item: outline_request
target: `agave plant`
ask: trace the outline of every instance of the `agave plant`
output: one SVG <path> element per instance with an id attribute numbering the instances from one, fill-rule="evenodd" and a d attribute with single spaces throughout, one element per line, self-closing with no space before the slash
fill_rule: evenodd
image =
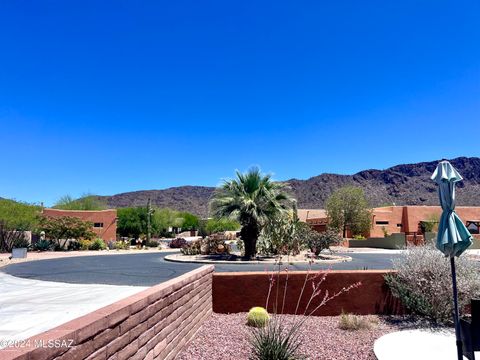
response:
<path id="1" fill-rule="evenodd" d="M 250 360 L 301 360 L 307 358 L 298 352 L 302 343 L 298 327 L 293 326 L 289 327 L 284 326 L 275 316 L 273 320 L 268 323 L 266 327 L 258 329 L 252 333 L 250 341 L 252 349 Z"/>
<path id="2" fill-rule="evenodd" d="M 260 233 L 267 220 L 291 208 L 295 202 L 288 192 L 288 185 L 273 181 L 270 175 L 265 175 L 257 168 L 253 168 L 244 174 L 236 171 L 236 179 L 226 181 L 216 191 L 210 205 L 211 212 L 214 217 L 221 218 L 229 218 L 237 221 L 242 225 L 241 234 L 241 238 L 245 245 L 245 258 L 253 258 L 256 254 L 256 244 Z"/>

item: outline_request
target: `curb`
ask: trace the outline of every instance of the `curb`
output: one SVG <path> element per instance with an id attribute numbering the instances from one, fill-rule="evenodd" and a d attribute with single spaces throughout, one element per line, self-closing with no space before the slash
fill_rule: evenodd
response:
<path id="1" fill-rule="evenodd" d="M 242 265 L 247 265 L 270 264 L 274 265 L 278 263 L 273 260 L 268 260 L 240 261 L 218 260 L 187 258 L 183 255 L 174 254 L 165 256 L 164 259 L 166 261 L 182 263 L 189 263 L 212 264 L 219 264 Z M 330 264 L 346 262 L 352 261 L 352 258 L 349 256 L 336 256 L 335 259 L 323 260 L 317 260 L 312 264 Z M 280 264 L 307 264 L 310 262 L 305 260 L 303 261 L 281 261 Z"/>

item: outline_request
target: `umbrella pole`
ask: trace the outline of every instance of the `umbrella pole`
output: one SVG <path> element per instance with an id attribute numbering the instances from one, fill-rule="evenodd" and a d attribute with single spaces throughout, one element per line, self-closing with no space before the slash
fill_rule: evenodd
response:
<path id="1" fill-rule="evenodd" d="M 463 356 L 462 343 L 460 336 L 459 312 L 458 309 L 458 296 L 457 289 L 456 274 L 454 257 L 452 256 L 450 259 L 452 279 L 453 294 L 454 304 L 454 323 L 455 327 L 456 341 L 458 360 L 463 360 Z"/>

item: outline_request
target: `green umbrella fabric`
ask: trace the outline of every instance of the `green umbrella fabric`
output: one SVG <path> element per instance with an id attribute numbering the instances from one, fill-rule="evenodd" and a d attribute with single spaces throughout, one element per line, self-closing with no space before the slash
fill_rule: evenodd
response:
<path id="1" fill-rule="evenodd" d="M 461 220 L 455 212 L 455 183 L 463 179 L 454 167 L 447 161 L 441 161 L 438 165 L 431 178 L 439 185 L 439 193 L 440 203 L 443 211 L 440 219 L 436 247 L 448 257 L 460 256 L 472 243 L 472 236 Z"/>

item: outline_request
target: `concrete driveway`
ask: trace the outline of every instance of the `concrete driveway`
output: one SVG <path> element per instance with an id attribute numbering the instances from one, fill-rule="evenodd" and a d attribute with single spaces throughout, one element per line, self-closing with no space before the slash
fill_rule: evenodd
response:
<path id="1" fill-rule="evenodd" d="M 123 286 L 61 283 L 19 278 L 0 272 L 0 348 L 7 347 L 12 341 L 25 339 L 57 326 L 146 289 L 146 287 L 138 286 Z"/>

